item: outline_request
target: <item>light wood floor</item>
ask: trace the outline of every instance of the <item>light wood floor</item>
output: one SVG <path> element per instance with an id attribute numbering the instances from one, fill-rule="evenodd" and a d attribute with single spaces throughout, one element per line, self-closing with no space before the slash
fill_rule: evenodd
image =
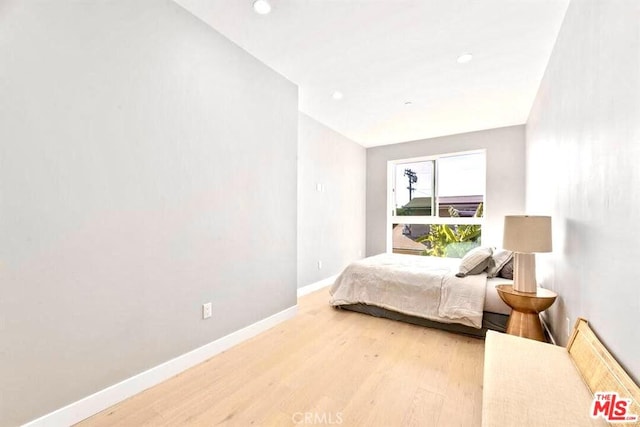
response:
<path id="1" fill-rule="evenodd" d="M 258 426 L 332 425 L 351 426 L 480 426 L 484 341 L 445 332 L 332 308 L 328 304 L 328 291 L 323 289 L 300 299 L 297 316 L 157 386 L 135 396 L 82 422 L 81 426 L 201 425 Z"/>

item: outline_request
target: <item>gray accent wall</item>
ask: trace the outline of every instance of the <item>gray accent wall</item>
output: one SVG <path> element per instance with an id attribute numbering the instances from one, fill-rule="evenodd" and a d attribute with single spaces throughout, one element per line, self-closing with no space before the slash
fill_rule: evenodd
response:
<path id="1" fill-rule="evenodd" d="M 298 287 L 303 287 L 338 273 L 350 262 L 364 256 L 365 244 L 365 194 L 366 172 L 366 149 L 304 114 L 299 114 L 298 169 Z M 320 260 L 322 268 L 317 268 Z"/>
<path id="2" fill-rule="evenodd" d="M 24 423 L 288 308 L 296 305 L 297 87 L 169 0 L 53 1 L 4 1 L 0 6 L 0 427 Z M 201 304 L 211 301 L 214 317 L 201 321 Z"/>
<path id="3" fill-rule="evenodd" d="M 486 150 L 486 185 L 485 218 L 482 234 L 483 245 L 502 247 L 503 215 L 524 213 L 525 190 L 524 151 L 525 143 L 524 126 L 508 127 L 435 138 L 392 145 L 368 148 L 367 155 L 366 215 L 367 257 L 386 251 L 387 211 L 387 165 L 388 161 L 417 157 L 443 154 L 482 149 Z"/>
<path id="4" fill-rule="evenodd" d="M 572 326 L 578 316 L 585 317 L 604 343 L 639 382 L 640 378 L 640 290 L 637 271 L 640 236 L 635 220 L 640 214 L 640 4 L 637 0 L 573 0 L 569 6 L 553 52 L 526 127 L 527 143 L 527 209 L 552 214 L 554 253 L 538 255 L 538 277 L 543 285 L 558 292 L 559 298 L 548 312 L 552 331 L 561 344 L 567 343 L 567 316 Z"/>

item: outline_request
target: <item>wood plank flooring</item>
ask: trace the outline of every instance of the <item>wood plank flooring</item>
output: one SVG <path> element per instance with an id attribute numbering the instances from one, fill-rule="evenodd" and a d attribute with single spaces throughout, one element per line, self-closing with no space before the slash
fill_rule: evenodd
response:
<path id="1" fill-rule="evenodd" d="M 157 386 L 143 392 L 78 424 L 82 426 L 295 426 L 312 425 L 373 426 L 467 427 L 480 425 L 484 341 L 445 332 L 333 308 L 328 305 L 328 290 L 324 289 L 300 298 L 298 314 L 293 318 Z"/>

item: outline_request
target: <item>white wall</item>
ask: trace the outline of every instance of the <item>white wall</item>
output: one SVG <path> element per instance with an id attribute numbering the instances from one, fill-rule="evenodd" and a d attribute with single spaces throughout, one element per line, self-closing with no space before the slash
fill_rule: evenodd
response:
<path id="1" fill-rule="evenodd" d="M 169 0 L 116 0 L 96 2 L 15 0 L 0 4 L 0 426 L 14 425 L 28 421 L 296 304 L 296 208 L 297 88 Z M 213 302 L 213 318 L 201 321 L 201 303 Z"/>
<path id="2" fill-rule="evenodd" d="M 567 342 L 565 317 L 569 317 L 573 325 L 577 316 L 585 317 L 607 346 L 638 381 L 640 377 L 640 291 L 637 274 L 640 231 L 634 220 L 640 215 L 640 28 L 640 3 L 636 0 L 572 0 L 527 124 L 527 208 L 553 214 L 553 254 L 538 255 L 539 278 L 545 286 L 555 289 L 561 295 L 549 312 L 554 335 L 563 343 Z"/>
<path id="3" fill-rule="evenodd" d="M 366 189 L 367 257 L 386 251 L 387 161 L 394 160 L 480 149 L 486 149 L 486 185 L 485 218 L 482 233 L 483 245 L 501 247 L 504 215 L 524 213 L 524 125 L 462 134 L 367 149 L 367 184 Z"/>
<path id="4" fill-rule="evenodd" d="M 304 114 L 299 114 L 298 172 L 298 287 L 302 287 L 339 273 L 349 262 L 364 256 L 365 244 L 365 204 L 366 152 L 363 147 L 330 129 Z M 322 269 L 318 269 L 318 260 L 322 261 Z M 319 183 L 322 187 L 322 191 L 316 191 Z"/>

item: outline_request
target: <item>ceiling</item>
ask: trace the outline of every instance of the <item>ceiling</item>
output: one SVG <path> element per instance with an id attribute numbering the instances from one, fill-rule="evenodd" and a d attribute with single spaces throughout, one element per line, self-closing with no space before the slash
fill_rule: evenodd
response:
<path id="1" fill-rule="evenodd" d="M 174 0 L 179 4 L 260 60 L 299 86 L 299 110 L 365 147 L 395 143 L 525 123 L 570 0 L 271 0 L 272 10 L 267 16 L 253 12 L 252 0 Z M 473 60 L 465 64 L 458 64 L 457 57 L 464 53 L 473 53 Z M 343 92 L 343 99 L 334 100 L 333 91 Z"/>

